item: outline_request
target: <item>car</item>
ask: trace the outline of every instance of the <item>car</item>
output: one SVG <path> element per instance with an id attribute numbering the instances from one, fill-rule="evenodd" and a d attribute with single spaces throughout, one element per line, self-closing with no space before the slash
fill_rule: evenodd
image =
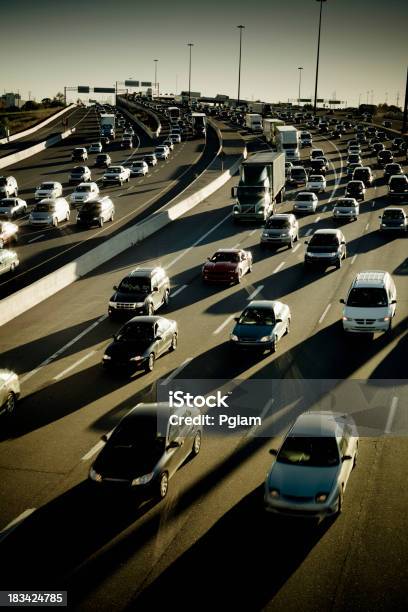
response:
<path id="1" fill-rule="evenodd" d="M 325 192 L 326 190 L 326 180 L 324 176 L 322 175 L 318 175 L 312 174 L 314 175 L 309 175 L 306 185 L 306 189 L 309 191 L 316 192 Z"/>
<path id="2" fill-rule="evenodd" d="M 102 228 L 105 222 L 114 222 L 115 207 L 111 198 L 106 196 L 101 198 L 96 197 L 96 198 L 85 202 L 81 207 L 77 214 L 76 222 L 77 226 L 83 226 L 90 227 L 94 225 L 97 225 Z"/>
<path id="3" fill-rule="evenodd" d="M 404 141 L 405 143 L 404 138 L 400 137 L 397 137 L 393 139 L 391 147 L 392 147 L 392 150 L 398 153 L 400 150 L 400 146 Z"/>
<path id="4" fill-rule="evenodd" d="M 291 313 L 289 306 L 279 301 L 263 300 L 253 300 L 245 308 L 240 316 L 235 319 L 235 325 L 230 336 L 230 346 L 234 349 L 238 348 L 257 349 L 263 351 L 268 350 L 272 352 L 276 351 L 279 340 L 290 331 Z"/>
<path id="5" fill-rule="evenodd" d="M 121 187 L 125 182 L 129 182 L 130 176 L 130 169 L 123 166 L 110 166 L 103 175 L 102 180 L 104 186 L 109 184 L 113 184 L 118 183 Z"/>
<path id="6" fill-rule="evenodd" d="M 133 144 L 133 140 L 132 137 L 124 136 L 122 139 L 121 144 L 121 148 L 129 149 L 132 148 Z"/>
<path id="7" fill-rule="evenodd" d="M 88 154 L 86 148 L 82 147 L 75 147 L 72 153 L 72 161 L 83 161 L 87 160 L 88 156 Z"/>
<path id="8" fill-rule="evenodd" d="M 324 153 L 322 149 L 312 149 L 312 151 L 310 153 L 310 161 L 312 161 L 314 159 L 324 157 Z"/>
<path id="9" fill-rule="evenodd" d="M 391 331 L 392 321 L 396 311 L 397 295 L 395 284 L 389 272 L 380 270 L 368 270 L 359 272 L 353 280 L 347 295 L 346 299 L 340 299 L 340 303 L 344 304 L 342 319 L 343 331 L 353 333 L 370 333 Z"/>
<path id="10" fill-rule="evenodd" d="M 144 176 L 148 174 L 148 169 L 149 171 L 148 165 L 145 161 L 141 160 L 142 161 L 134 161 L 130 166 L 130 172 L 131 176 Z"/>
<path id="11" fill-rule="evenodd" d="M 62 196 L 62 187 L 61 183 L 57 182 L 48 182 L 48 181 L 40 184 L 36 189 L 34 196 L 35 200 L 39 201 L 45 199 L 57 198 Z"/>
<path id="12" fill-rule="evenodd" d="M 115 494 L 120 490 L 136 493 L 147 498 L 151 497 L 161 500 L 167 496 L 169 485 L 169 481 L 180 467 L 191 457 L 196 457 L 200 451 L 202 439 L 202 425 L 193 423 L 200 422 L 200 410 L 194 406 L 188 407 L 184 404 L 179 408 L 170 408 L 168 403 L 154 403 L 150 404 L 139 404 L 129 411 L 109 434 L 102 436 L 106 443 L 94 461 L 89 472 L 89 480 L 96 486 L 108 489 L 112 487 Z"/>
<path id="13" fill-rule="evenodd" d="M 181 141 L 181 133 L 171 132 L 169 138 L 175 143 L 180 143 Z"/>
<path id="14" fill-rule="evenodd" d="M 306 269 L 313 265 L 318 265 L 326 267 L 333 266 L 340 268 L 342 264 L 342 260 L 347 258 L 347 253 L 346 240 L 343 233 L 338 229 L 319 229 L 314 232 L 310 240 L 305 240 L 306 247 L 304 265 Z"/>
<path id="15" fill-rule="evenodd" d="M 353 180 L 360 180 L 364 183 L 365 187 L 369 187 L 373 184 L 374 180 L 374 177 L 370 167 L 364 166 L 366 167 L 359 167 L 354 169 L 352 177 Z"/>
<path id="16" fill-rule="evenodd" d="M 70 201 L 73 205 L 80 204 L 93 200 L 98 197 L 99 193 L 99 188 L 96 182 L 87 182 L 85 183 L 81 183 L 77 186 L 73 192 L 70 197 Z"/>
<path id="17" fill-rule="evenodd" d="M 285 176 L 287 180 L 289 176 L 290 178 L 291 169 L 294 167 L 292 162 L 288 161 L 285 161 Z"/>
<path id="18" fill-rule="evenodd" d="M 110 140 L 109 136 L 102 134 L 101 135 L 100 141 L 103 146 L 104 147 L 110 144 Z"/>
<path id="19" fill-rule="evenodd" d="M 295 199 L 293 203 L 293 212 L 316 212 L 317 207 L 318 203 L 318 198 L 314 192 L 307 191 L 297 193 Z"/>
<path id="20" fill-rule="evenodd" d="M 15 372 L 8 369 L 2 368 L 0 371 L 0 414 L 5 414 L 10 415 L 15 412 L 16 405 L 20 395 L 20 385 L 18 376 Z"/>
<path id="21" fill-rule="evenodd" d="M 341 197 L 336 200 L 333 207 L 333 218 L 336 220 L 347 219 L 352 220 L 356 220 L 359 215 L 359 203 L 355 198 L 351 198 Z"/>
<path id="22" fill-rule="evenodd" d="M 380 228 L 379 228 L 381 232 L 390 232 L 388 231 L 406 233 L 408 229 L 408 221 L 406 212 L 403 208 L 395 207 L 388 207 L 383 210 L 382 216 L 379 216 L 380 222 Z"/>
<path id="23" fill-rule="evenodd" d="M 51 199 L 47 198 L 42 200 L 34 206 L 29 216 L 29 224 L 33 226 L 39 225 L 42 226 L 52 226 L 57 227 L 60 222 L 64 221 L 68 222 L 70 218 L 70 206 L 65 198 L 60 197 Z"/>
<path id="24" fill-rule="evenodd" d="M 168 147 L 164 145 L 160 145 L 155 148 L 154 154 L 155 153 L 157 159 L 160 159 L 167 160 L 170 151 Z"/>
<path id="25" fill-rule="evenodd" d="M 168 351 L 173 351 L 177 348 L 178 334 L 178 327 L 176 321 L 155 315 L 153 316 L 136 316 L 131 319 L 114 335 L 113 340 L 106 349 L 103 358 L 103 366 L 111 368 L 119 368 L 126 371 L 143 369 L 148 372 L 153 370 L 156 359 Z"/>
<path id="26" fill-rule="evenodd" d="M 347 183 L 345 192 L 345 196 L 348 197 L 354 198 L 359 201 L 365 201 L 365 195 L 366 189 L 363 181 L 359 180 L 352 180 Z M 354 172 L 357 170 L 355 168 Z"/>
<path id="27" fill-rule="evenodd" d="M 381 130 L 378 130 L 377 133 L 377 137 L 379 141 L 383 141 L 388 140 L 388 137 L 385 131 Z"/>
<path id="28" fill-rule="evenodd" d="M 404 174 L 402 175 L 392 175 L 389 180 L 388 185 L 388 194 L 392 199 L 397 198 L 402 198 L 406 200 L 408 196 L 408 177 Z"/>
<path id="29" fill-rule="evenodd" d="M 124 130 L 123 135 L 124 136 L 128 136 L 133 137 L 135 133 L 133 128 L 132 127 L 128 125 L 128 127 Z"/>
<path id="30" fill-rule="evenodd" d="M 166 145 L 171 151 L 174 150 L 174 143 L 169 139 L 171 138 L 168 138 L 164 140 L 163 145 Z"/>
<path id="31" fill-rule="evenodd" d="M 354 154 L 361 155 L 361 149 L 360 145 L 352 145 L 348 147 L 348 152 L 347 150 L 348 156 Z"/>
<path id="32" fill-rule="evenodd" d="M 294 166 L 290 169 L 290 173 L 287 179 L 288 183 L 297 185 L 306 184 L 307 180 L 307 173 L 304 167 L 302 166 Z"/>
<path id="33" fill-rule="evenodd" d="M 386 164 L 394 162 L 393 161 L 393 155 L 391 150 L 387 149 L 380 151 L 379 152 L 377 156 L 378 165 L 381 167 L 385 167 Z"/>
<path id="34" fill-rule="evenodd" d="M 115 292 L 109 300 L 108 313 L 111 320 L 124 315 L 128 317 L 130 315 L 142 314 L 153 315 L 161 306 L 165 306 L 169 303 L 170 291 L 170 281 L 164 269 L 160 267 L 145 268 L 141 267 L 137 267 L 122 279 L 119 285 L 113 287 Z"/>
<path id="35" fill-rule="evenodd" d="M 283 244 L 287 244 L 289 248 L 293 248 L 295 242 L 299 240 L 299 224 L 294 214 L 274 214 L 267 219 L 260 236 L 260 242 L 261 246 L 279 246 Z"/>
<path id="36" fill-rule="evenodd" d="M 15 243 L 18 241 L 18 237 L 19 227 L 15 224 L 8 221 L 0 221 L 0 250 L 5 246 L 3 245 L 9 244 L 13 242 Z"/>
<path id="37" fill-rule="evenodd" d="M 95 166 L 98 167 L 106 167 L 106 168 L 110 166 L 112 162 L 111 163 L 111 158 L 108 154 L 104 153 L 101 153 L 96 156 L 95 162 Z"/>
<path id="38" fill-rule="evenodd" d="M 362 163 L 362 159 L 359 153 L 350 153 L 352 154 L 348 155 L 347 161 L 347 165 L 354 164 L 352 163 L 357 163 L 361 164 Z"/>
<path id="39" fill-rule="evenodd" d="M 240 283 L 243 276 L 252 271 L 252 252 L 241 249 L 231 248 L 229 249 L 219 249 L 210 257 L 208 257 L 207 261 L 202 268 L 202 278 L 205 283 L 214 282 L 229 283 Z"/>
<path id="40" fill-rule="evenodd" d="M 366 143 L 367 141 L 367 137 L 364 132 L 359 132 L 357 135 L 357 141 L 360 143 Z"/>
<path id="41" fill-rule="evenodd" d="M 357 462 L 359 441 L 355 424 L 352 418 L 346 414 L 318 410 L 301 413 L 288 431 L 279 449 L 272 448 L 269 452 L 276 458 L 266 476 L 264 499 L 265 510 L 277 515 L 310 519 L 321 521 L 327 517 L 334 517 L 342 512 L 344 495 L 350 475 Z"/>
<path id="42" fill-rule="evenodd" d="M 385 165 L 384 170 L 384 176 L 383 174 L 386 184 L 389 180 L 392 175 L 401 175 L 403 174 L 403 170 L 400 164 L 393 162 L 394 163 L 389 163 Z"/>
<path id="43" fill-rule="evenodd" d="M 374 142 L 370 147 L 370 152 L 373 154 L 378 155 L 380 151 L 384 151 L 385 149 L 385 147 L 383 143 L 376 141 L 378 142 Z"/>
<path id="44" fill-rule="evenodd" d="M 102 153 L 103 147 L 103 146 L 101 142 L 95 142 L 97 143 L 92 143 L 89 147 L 88 152 L 91 153 Z"/>
<path id="45" fill-rule="evenodd" d="M 20 198 L 16 197 L 8 197 L 0 200 L 0 218 L 12 219 L 19 216 L 25 215 L 27 212 L 27 205 L 26 201 Z"/>
<path id="46" fill-rule="evenodd" d="M 313 174 L 325 175 L 328 169 L 328 163 L 326 159 L 322 157 L 323 158 L 317 158 L 313 159 L 310 163 L 310 173 Z"/>
<path id="47" fill-rule="evenodd" d="M 0 197 L 18 197 L 18 187 L 17 180 L 12 176 L 0 176 Z"/>
<path id="48" fill-rule="evenodd" d="M 301 131 L 300 136 L 300 143 L 302 148 L 304 147 L 308 147 L 312 146 L 312 137 L 309 131 Z"/>
<path id="49" fill-rule="evenodd" d="M 69 184 L 74 184 L 86 182 L 91 180 L 91 172 L 88 166 L 75 166 L 71 171 L 69 179 Z"/>
<path id="50" fill-rule="evenodd" d="M 153 153 L 149 154 L 144 155 L 144 160 L 147 164 L 149 166 L 156 166 L 158 162 L 156 155 Z"/>
<path id="51" fill-rule="evenodd" d="M 13 272 L 19 264 L 19 259 L 17 254 L 15 251 L 8 249 L 0 248 L 0 275 L 7 274 L 5 273 Z"/>

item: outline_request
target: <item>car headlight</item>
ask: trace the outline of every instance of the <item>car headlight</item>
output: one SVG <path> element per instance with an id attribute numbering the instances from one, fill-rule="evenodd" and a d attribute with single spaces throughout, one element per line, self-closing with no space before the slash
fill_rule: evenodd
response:
<path id="1" fill-rule="evenodd" d="M 270 336 L 265 336 L 261 337 L 259 341 L 262 342 L 267 342 L 271 340 L 272 338 L 272 336 L 268 335 Z"/>
<path id="2" fill-rule="evenodd" d="M 287 232 L 283 232 L 282 234 L 281 232 L 281 237 L 288 237 L 289 235 L 289 233 Z"/>
<path id="3" fill-rule="evenodd" d="M 391 317 L 388 316 L 378 319 L 379 322 L 386 322 L 390 320 L 390 318 Z"/>
<path id="4" fill-rule="evenodd" d="M 386 227 L 386 224 L 385 223 L 381 223 L 381 227 Z"/>
<path id="5" fill-rule="evenodd" d="M 271 488 L 269 492 L 270 497 L 271 497 L 276 499 L 280 497 L 280 491 L 277 489 L 275 488 Z"/>
<path id="6" fill-rule="evenodd" d="M 129 361 L 139 361 L 143 358 L 140 356 L 137 356 L 130 358 Z"/>
<path id="7" fill-rule="evenodd" d="M 132 486 L 137 485 L 143 485 L 149 483 L 152 479 L 154 475 L 154 473 L 152 472 L 148 474 L 147 474 L 132 480 Z"/>
<path id="8" fill-rule="evenodd" d="M 267 238 L 268 237 L 268 233 L 267 232 L 263 232 L 262 235 L 263 238 Z"/>
<path id="9" fill-rule="evenodd" d="M 144 302 L 137 302 L 136 304 L 135 302 L 135 307 L 138 308 L 142 308 L 144 306 Z"/>
<path id="10" fill-rule="evenodd" d="M 346 316 L 343 316 L 342 319 L 344 321 L 348 321 L 352 320 L 352 319 Z"/>
<path id="11" fill-rule="evenodd" d="M 93 467 L 92 466 L 89 473 L 89 477 L 93 480 L 97 482 L 102 482 L 102 476 L 98 473 L 95 471 Z"/>
<path id="12" fill-rule="evenodd" d="M 109 307 L 116 308 L 116 302 L 112 301 L 109 301 Z"/>
<path id="13" fill-rule="evenodd" d="M 327 500 L 328 496 L 328 493 L 323 492 L 319 492 L 315 497 L 315 501 L 318 503 L 323 503 Z"/>
<path id="14" fill-rule="evenodd" d="M 105 354 L 104 353 L 103 360 L 108 361 L 106 360 L 110 360 L 113 358 L 109 355 Z"/>
<path id="15" fill-rule="evenodd" d="M 402 223 L 401 222 L 400 227 L 404 227 L 404 223 Z"/>
<path id="16" fill-rule="evenodd" d="M 238 336 L 234 334 L 231 334 L 230 337 L 231 341 L 238 341 Z"/>

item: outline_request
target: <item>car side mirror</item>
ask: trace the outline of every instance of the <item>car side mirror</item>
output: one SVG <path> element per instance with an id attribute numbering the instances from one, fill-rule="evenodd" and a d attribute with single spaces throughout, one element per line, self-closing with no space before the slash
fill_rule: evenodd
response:
<path id="1" fill-rule="evenodd" d="M 101 436 L 101 440 L 104 442 L 107 442 L 109 439 L 110 435 L 106 433 Z"/>
<path id="2" fill-rule="evenodd" d="M 390 304 L 392 305 L 397 303 L 397 300 L 395 299 L 391 301 Z"/>
<path id="3" fill-rule="evenodd" d="M 119 286 L 115 285 L 113 286 L 113 290 L 118 291 L 118 287 Z"/>
<path id="4" fill-rule="evenodd" d="M 343 239 L 341 242 L 342 245 L 346 244 L 346 243 Z"/>
<path id="5" fill-rule="evenodd" d="M 277 456 L 278 452 L 277 449 L 272 448 L 272 449 L 269 450 L 269 454 L 274 455 L 272 456 Z"/>
<path id="6" fill-rule="evenodd" d="M 232 187 L 231 190 L 231 195 L 232 197 L 236 197 L 237 193 L 237 187 L 235 186 L 236 187 Z"/>
<path id="7" fill-rule="evenodd" d="M 344 455 L 342 458 L 342 462 L 347 461 L 352 459 L 352 456 L 350 455 Z"/>
<path id="8" fill-rule="evenodd" d="M 307 240 L 305 240 L 305 244 L 309 244 L 309 241 Z"/>
<path id="9" fill-rule="evenodd" d="M 171 449 L 178 448 L 182 445 L 181 444 L 179 441 L 175 440 L 173 440 L 168 444 L 167 449 Z"/>
<path id="10" fill-rule="evenodd" d="M 162 340 L 162 336 L 161 335 L 157 335 L 155 339 L 158 340 Z"/>
<path id="11" fill-rule="evenodd" d="M 154 292 L 158 292 L 159 290 L 158 286 L 154 286 L 152 290 Z"/>
<path id="12" fill-rule="evenodd" d="M 278 319 L 275 319 L 275 323 L 279 323 L 284 321 L 280 318 L 276 318 Z"/>

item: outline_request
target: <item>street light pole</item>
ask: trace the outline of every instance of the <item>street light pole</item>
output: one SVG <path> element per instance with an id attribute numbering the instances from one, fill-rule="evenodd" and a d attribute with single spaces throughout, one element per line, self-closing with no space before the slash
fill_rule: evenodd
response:
<path id="1" fill-rule="evenodd" d="M 301 88 L 301 76 L 303 68 L 304 67 L 298 67 L 299 73 L 299 78 L 298 95 L 298 104 L 300 108 L 300 104 Z"/>
<path id="2" fill-rule="evenodd" d="M 401 133 L 404 134 L 407 130 L 408 110 L 408 68 L 407 70 L 406 86 L 405 95 L 404 109 L 403 118 Z"/>
<path id="3" fill-rule="evenodd" d="M 155 81 L 154 79 L 155 86 L 156 96 L 158 96 L 157 83 L 157 67 L 158 59 L 154 59 L 155 67 Z"/>
<path id="4" fill-rule="evenodd" d="M 238 83 L 237 104 L 237 108 L 240 104 L 240 92 L 241 72 L 241 68 L 242 46 L 242 30 L 245 29 L 245 26 L 241 25 L 236 26 L 239 30 L 239 64 L 238 79 Z"/>
<path id="5" fill-rule="evenodd" d="M 189 107 L 191 104 L 191 55 L 193 43 L 187 43 L 187 46 L 189 46 L 189 91 Z"/>
<path id="6" fill-rule="evenodd" d="M 322 6 L 323 2 L 325 2 L 328 0 L 315 0 L 319 2 L 320 2 L 319 24 L 318 35 L 317 59 L 316 64 L 315 90 L 314 103 L 314 112 L 316 112 L 317 102 L 318 77 L 319 66 L 320 44 L 321 24 L 322 10 Z"/>

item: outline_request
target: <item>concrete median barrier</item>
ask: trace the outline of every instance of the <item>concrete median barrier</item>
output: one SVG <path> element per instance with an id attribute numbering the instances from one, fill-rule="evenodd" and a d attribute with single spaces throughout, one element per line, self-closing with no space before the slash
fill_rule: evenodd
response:
<path id="1" fill-rule="evenodd" d="M 162 128 L 161 123 L 157 115 L 144 107 L 135 103 L 118 96 L 119 108 L 125 112 L 127 116 L 131 119 L 152 139 L 158 138 L 161 132 Z M 149 115 L 154 119 L 158 126 L 156 130 L 152 130 L 130 112 L 131 108 L 144 112 Z"/>
<path id="2" fill-rule="evenodd" d="M 30 128 L 18 133 L 14 134 L 7 138 L 7 137 L 0 139 L 0 145 L 7 144 L 29 135 L 41 129 L 70 110 L 76 107 L 76 104 L 73 103 L 63 109 L 52 115 L 43 121 Z"/>
<path id="3" fill-rule="evenodd" d="M 0 169 L 13 165 L 44 150 L 65 139 L 75 132 L 75 127 L 52 137 L 33 146 L 13 154 L 0 159 Z"/>

